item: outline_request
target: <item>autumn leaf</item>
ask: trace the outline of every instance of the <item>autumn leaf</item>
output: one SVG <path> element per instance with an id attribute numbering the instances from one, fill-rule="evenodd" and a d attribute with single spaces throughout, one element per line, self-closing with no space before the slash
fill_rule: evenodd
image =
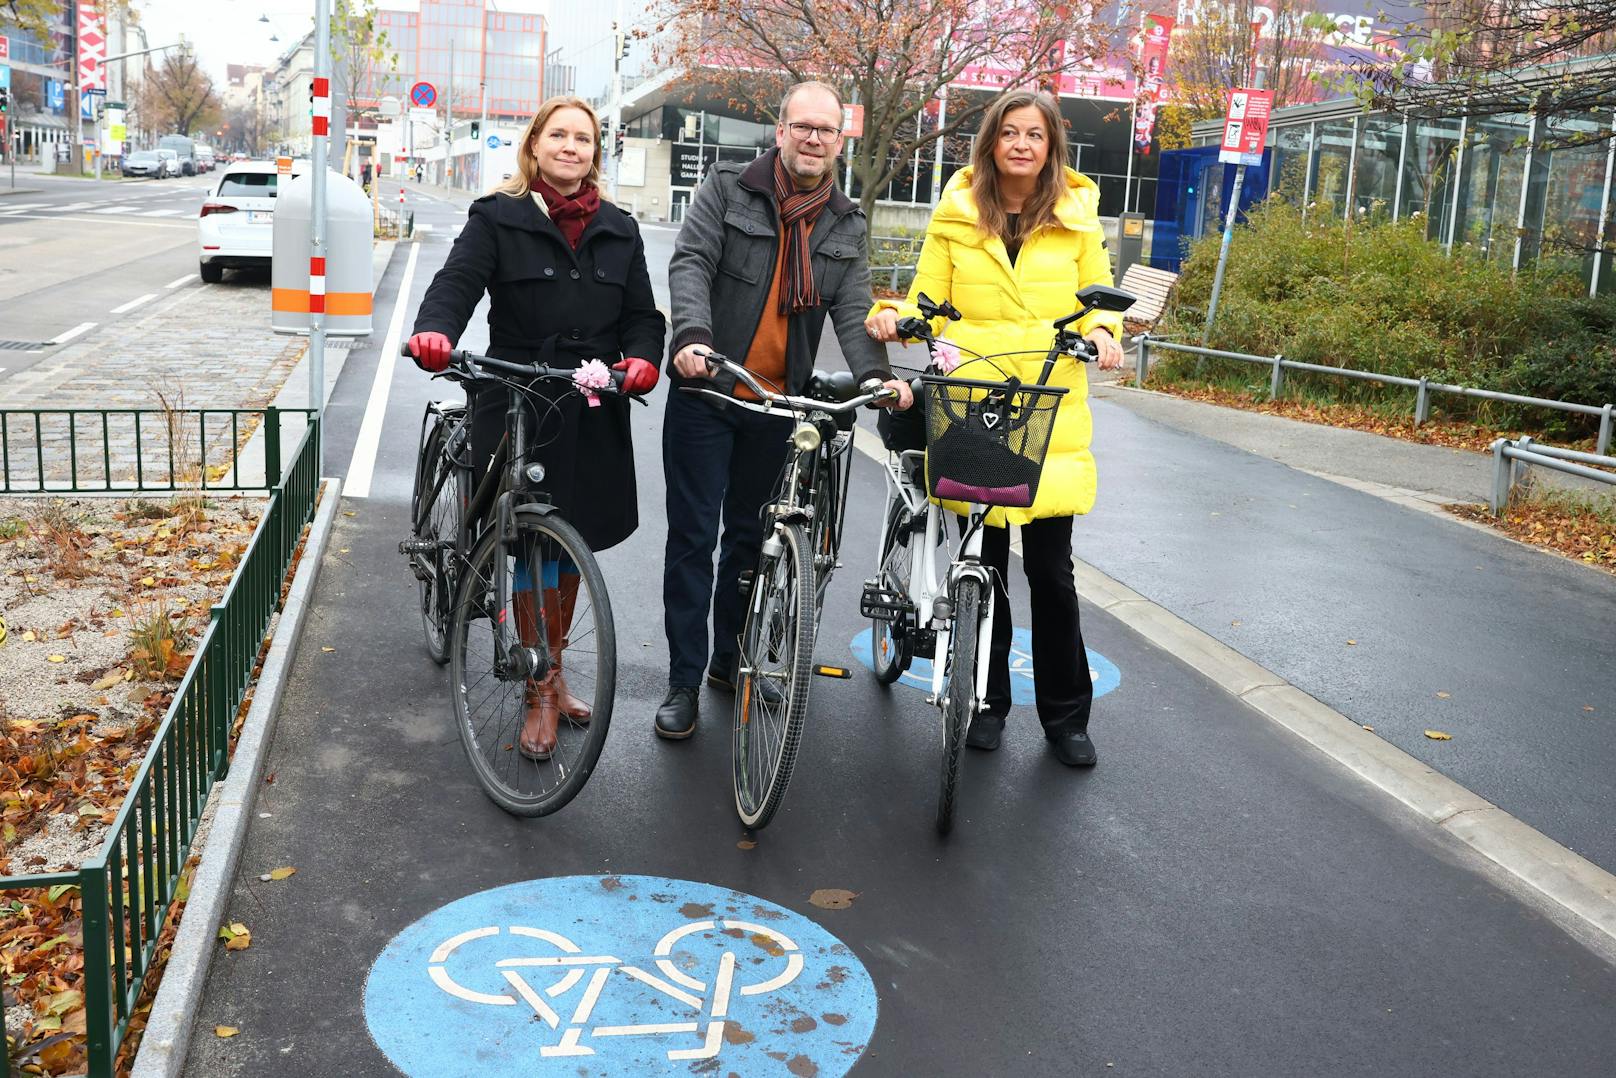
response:
<path id="1" fill-rule="evenodd" d="M 832 889 L 816 889 L 809 897 L 810 904 L 823 909 L 839 910 L 849 908 L 860 893 L 854 892 L 848 890 L 831 888 Z"/>
<path id="2" fill-rule="evenodd" d="M 324 653 L 332 653 L 336 650 L 334 647 L 326 646 L 322 646 L 321 651 Z"/>
<path id="3" fill-rule="evenodd" d="M 32 642 L 36 640 L 36 635 L 34 631 L 30 630 L 24 632 L 21 637 L 22 640 L 28 642 Z"/>
<path id="4" fill-rule="evenodd" d="M 216 1036 L 222 1039 L 226 1039 L 237 1036 L 240 1032 L 237 1027 L 218 1025 L 214 1031 Z"/>
<path id="5" fill-rule="evenodd" d="M 66 656 L 58 654 L 54 654 L 49 656 L 48 657 L 48 662 L 55 664 L 60 664 L 66 662 Z"/>
<path id="6" fill-rule="evenodd" d="M 125 673 L 122 669 L 116 669 L 92 683 L 91 687 L 92 691 L 103 691 L 112 687 L 122 681 Z"/>
<path id="7" fill-rule="evenodd" d="M 223 926 L 219 930 L 219 938 L 224 939 L 226 950 L 237 951 L 247 949 L 251 943 L 251 935 L 246 925 L 238 922 Z"/>
<path id="8" fill-rule="evenodd" d="M 1346 645 L 1351 646 L 1357 646 L 1357 639 L 1349 639 L 1345 641 Z"/>
<path id="9" fill-rule="evenodd" d="M 1451 694 L 1445 691 L 1438 691 L 1435 695 L 1440 699 L 1449 699 Z"/>
<path id="10" fill-rule="evenodd" d="M 141 580 L 141 584 L 146 587 L 155 587 L 157 583 L 156 577 L 147 576 Z"/>
<path id="11" fill-rule="evenodd" d="M 1430 729 L 1424 730 L 1424 736 L 1429 739 L 1439 741 L 1444 741 L 1451 740 L 1452 735 L 1446 732 Z"/>
<path id="12" fill-rule="evenodd" d="M 269 872 L 261 875 L 260 880 L 265 882 L 274 881 L 282 881 L 297 873 L 297 868 L 288 866 L 273 869 Z"/>
<path id="13" fill-rule="evenodd" d="M 737 848 L 743 850 L 750 850 L 756 848 L 757 844 L 756 841 L 744 839 L 737 842 Z"/>

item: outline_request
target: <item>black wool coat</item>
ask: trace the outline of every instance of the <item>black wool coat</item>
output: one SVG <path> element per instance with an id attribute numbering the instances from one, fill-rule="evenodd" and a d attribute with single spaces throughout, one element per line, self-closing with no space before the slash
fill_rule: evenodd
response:
<path id="1" fill-rule="evenodd" d="M 639 228 L 631 215 L 604 201 L 582 235 L 576 252 L 532 197 L 492 194 L 476 200 L 444 266 L 435 275 L 420 305 L 413 333 L 440 332 L 457 343 L 485 290 L 489 296 L 489 355 L 508 361 L 574 367 L 593 357 L 610 366 L 627 355 L 657 363 L 664 347 L 666 321 L 656 307 Z M 530 456 L 546 468 L 545 492 L 594 550 L 606 549 L 626 539 L 638 527 L 637 498 L 628 399 L 604 394 L 594 409 L 567 383 L 551 381 L 533 387 L 553 408 L 541 406 L 527 424 Z M 503 388 L 479 386 L 475 390 L 474 449 L 495 444 L 503 431 Z"/>

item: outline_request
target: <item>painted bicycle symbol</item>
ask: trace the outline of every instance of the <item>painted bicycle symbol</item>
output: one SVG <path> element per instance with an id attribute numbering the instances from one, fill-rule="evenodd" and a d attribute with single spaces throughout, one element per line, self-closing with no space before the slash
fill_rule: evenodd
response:
<path id="1" fill-rule="evenodd" d="M 462 932 L 442 942 L 431 954 L 427 972 L 434 983 L 447 994 L 471 1003 L 502 1007 L 526 1005 L 551 1029 L 562 1032 L 559 1041 L 539 1048 L 546 1058 L 595 1055 L 585 1038 L 700 1036 L 700 1046 L 667 1048 L 666 1058 L 675 1062 L 717 1057 L 722 1046 L 734 998 L 765 995 L 789 986 L 804 970 L 804 957 L 794 940 L 765 925 L 728 919 L 694 921 L 667 932 L 656 944 L 649 963 L 656 972 L 609 954 L 587 954 L 566 936 L 542 928 L 489 926 Z M 592 1017 L 614 975 L 645 986 L 691 1012 L 690 1020 L 620 1024 L 591 1024 Z M 454 980 L 446 963 L 466 944 L 505 934 L 522 950 L 537 950 L 545 943 L 557 953 L 517 955 L 498 959 L 493 963 L 511 991 L 497 994 L 471 989 Z M 723 949 L 711 984 L 678 967 L 675 948 L 688 936 L 713 933 L 745 941 L 772 958 L 768 978 L 744 983 L 740 980 L 758 960 L 755 954 L 745 955 L 747 970 L 732 948 Z M 582 984 L 583 988 L 564 1023 L 560 1002 Z M 560 976 L 541 990 L 535 983 L 547 974 Z"/>

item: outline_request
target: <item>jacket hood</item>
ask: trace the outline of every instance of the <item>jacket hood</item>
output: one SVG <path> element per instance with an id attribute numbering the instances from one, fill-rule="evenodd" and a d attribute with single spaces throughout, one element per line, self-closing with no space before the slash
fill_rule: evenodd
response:
<path id="1" fill-rule="evenodd" d="M 1091 229 L 1097 226 L 1099 191 L 1096 182 L 1068 167 L 1063 170 L 1067 189 L 1056 204 L 1055 215 L 1058 222 L 1068 229 Z M 975 228 L 980 217 L 970 188 L 974 166 L 967 165 L 955 172 L 946 184 L 935 214 L 935 220 Z"/>

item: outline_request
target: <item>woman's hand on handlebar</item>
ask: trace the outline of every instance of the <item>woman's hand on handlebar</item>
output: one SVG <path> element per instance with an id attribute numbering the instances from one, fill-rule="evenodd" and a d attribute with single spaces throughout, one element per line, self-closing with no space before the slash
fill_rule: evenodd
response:
<path id="1" fill-rule="evenodd" d="M 1120 344 L 1110 331 L 1102 328 L 1096 328 L 1084 336 L 1094 347 L 1099 369 L 1110 370 L 1122 368 L 1124 360 L 1123 351 Z"/>
<path id="2" fill-rule="evenodd" d="M 425 332 L 413 335 L 406 344 L 406 349 L 420 369 L 433 373 L 440 373 L 448 367 L 453 344 L 446 335 L 436 332 Z"/>
<path id="3" fill-rule="evenodd" d="M 628 357 L 613 365 L 613 370 L 624 372 L 621 388 L 622 392 L 631 395 L 641 395 L 650 392 L 655 386 L 660 375 L 656 365 L 642 358 Z"/>
<path id="4" fill-rule="evenodd" d="M 706 356 L 712 351 L 708 346 L 694 343 L 685 346 L 674 357 L 673 364 L 675 371 L 682 377 L 689 379 L 708 378 L 712 372 Z"/>
<path id="5" fill-rule="evenodd" d="M 866 329 L 869 336 L 876 341 L 886 343 L 900 342 L 900 338 L 897 329 L 899 318 L 897 311 L 884 307 L 866 319 Z"/>
<path id="6" fill-rule="evenodd" d="M 896 399 L 875 402 L 877 406 L 890 407 L 897 411 L 907 411 L 914 403 L 914 396 L 912 386 L 908 381 L 900 379 L 892 379 L 884 382 L 882 387 L 893 391 L 896 395 Z"/>

